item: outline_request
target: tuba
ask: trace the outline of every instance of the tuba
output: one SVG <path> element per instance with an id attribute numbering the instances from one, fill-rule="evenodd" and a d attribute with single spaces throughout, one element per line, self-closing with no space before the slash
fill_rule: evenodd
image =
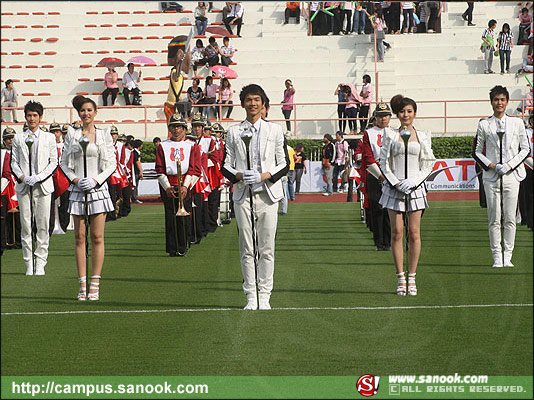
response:
<path id="1" fill-rule="evenodd" d="M 182 184 L 182 175 L 180 159 L 176 161 L 177 165 L 178 185 L 178 211 L 176 212 L 176 216 L 180 216 L 183 217 L 188 216 L 191 214 L 185 210 L 182 194 L 181 190 Z"/>

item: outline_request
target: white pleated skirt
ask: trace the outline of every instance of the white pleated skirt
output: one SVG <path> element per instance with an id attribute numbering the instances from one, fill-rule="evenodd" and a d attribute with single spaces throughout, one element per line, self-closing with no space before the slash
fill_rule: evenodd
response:
<path id="1" fill-rule="evenodd" d="M 420 210 L 428 208 L 428 204 L 425 185 L 423 184 L 407 196 L 403 193 L 396 189 L 386 182 L 382 188 L 382 194 L 379 203 L 383 208 L 385 208 L 401 212 L 406 212 L 406 198 L 408 198 L 408 212 Z"/>
<path id="2" fill-rule="evenodd" d="M 92 215 L 102 213 L 106 213 L 114 210 L 115 209 L 112 201 L 110 197 L 107 182 L 100 187 L 93 189 L 87 193 L 88 199 L 88 215 Z M 84 203 L 85 199 L 85 193 L 76 186 L 72 186 L 72 190 L 69 197 L 69 205 L 68 210 L 69 214 L 81 216 L 85 215 Z"/>

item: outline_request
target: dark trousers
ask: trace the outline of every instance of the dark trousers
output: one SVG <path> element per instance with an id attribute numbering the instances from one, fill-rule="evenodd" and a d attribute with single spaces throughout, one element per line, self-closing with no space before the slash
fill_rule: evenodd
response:
<path id="1" fill-rule="evenodd" d="M 68 226 L 70 221 L 70 216 L 68 213 L 68 209 L 69 197 L 70 193 L 67 189 L 60 197 L 60 203 L 58 208 L 56 210 L 55 204 L 55 200 L 53 194 L 51 197 L 51 208 L 49 226 L 49 235 L 51 236 L 54 230 L 55 224 L 55 217 L 56 211 L 59 215 L 59 220 L 61 229 L 66 232 Z"/>
<path id="2" fill-rule="evenodd" d="M 131 89 L 131 90 L 126 87 L 124 88 L 123 89 L 123 93 L 126 105 L 131 105 L 133 101 L 133 98 L 131 103 L 130 101 L 129 96 L 130 93 L 134 95 L 133 97 L 138 96 L 140 93 L 140 89 L 136 87 L 137 88 Z"/>
<path id="3" fill-rule="evenodd" d="M 285 10 L 285 22 L 286 24 L 289 23 L 289 18 L 291 17 L 295 17 L 296 19 L 296 23 L 299 24 L 300 22 L 300 16 L 301 10 L 300 12 L 300 7 L 298 7 L 294 10 L 291 10 L 287 8 Z"/>
<path id="4" fill-rule="evenodd" d="M 232 31 L 230 23 L 234 18 L 235 17 L 228 17 L 223 19 L 224 24 L 228 32 L 232 35 L 233 35 L 233 31 Z M 238 18 L 235 22 L 235 25 L 237 25 L 237 35 L 240 36 L 241 29 L 242 25 L 242 18 Z"/>
<path id="5" fill-rule="evenodd" d="M 304 168 L 296 168 L 295 171 L 295 193 L 300 193 L 300 191 L 302 176 L 304 172 Z"/>
<path id="6" fill-rule="evenodd" d="M 121 192 L 122 196 L 122 202 L 120 207 L 119 214 L 122 218 L 128 216 L 131 210 L 131 193 L 132 189 L 130 185 L 129 185 L 125 187 L 123 187 Z"/>
<path id="7" fill-rule="evenodd" d="M 224 103 L 220 102 L 222 103 L 216 103 L 219 105 L 216 108 L 216 114 L 221 118 L 222 118 L 222 113 L 224 113 L 224 109 L 225 108 L 221 107 Z M 233 106 L 229 106 L 227 111 L 226 113 L 226 117 L 227 119 L 231 117 L 230 116 L 233 110 Z M 227 104 L 233 104 L 233 101 L 229 100 Z M 220 109 L 221 111 L 221 112 L 219 111 Z M 221 115 L 219 115 L 220 113 Z"/>
<path id="8" fill-rule="evenodd" d="M 219 215 L 220 197 L 220 192 L 219 188 L 215 188 L 217 189 L 212 189 L 212 191 L 208 197 L 208 228 L 209 232 L 215 232 L 218 226 L 217 220 Z"/>
<path id="9" fill-rule="evenodd" d="M 334 9 L 330 10 L 334 15 L 330 17 L 330 29 L 333 33 L 335 35 L 339 35 L 340 31 L 342 30 L 341 15 L 341 11 L 338 7 Z"/>
<path id="10" fill-rule="evenodd" d="M 230 57 L 229 57 L 222 55 L 221 56 L 221 64 L 224 66 L 228 66 L 233 62 Z"/>
<path id="11" fill-rule="evenodd" d="M 139 200 L 138 197 L 139 180 L 139 176 L 141 176 L 137 173 L 135 173 L 135 180 L 136 184 L 132 191 L 132 195 L 131 197 L 133 201 L 137 201 Z"/>
<path id="12" fill-rule="evenodd" d="M 332 178 L 333 188 L 333 192 L 337 192 L 338 190 L 338 179 L 339 175 L 343 173 L 345 166 L 346 165 L 340 165 L 334 164 L 333 167 L 333 174 Z M 341 182 L 340 187 L 340 189 L 343 185 Z"/>
<path id="13" fill-rule="evenodd" d="M 534 204 L 534 171 L 526 167 L 526 178 L 522 181 L 520 185 L 519 196 L 519 205 L 521 217 L 521 225 L 527 225 L 528 228 L 533 229 L 534 223 L 533 224 Z"/>
<path id="14" fill-rule="evenodd" d="M 403 32 L 406 28 L 407 31 L 412 30 L 413 30 L 414 24 L 413 16 L 414 12 L 414 9 L 403 9 L 403 16 L 404 16 L 402 28 L 403 28 Z"/>
<path id="15" fill-rule="evenodd" d="M 481 169 L 478 164 L 475 164 L 475 171 L 478 175 L 479 189 L 479 203 L 481 208 L 487 208 L 486 196 L 485 193 L 483 180 L 482 175 L 482 173 L 478 173 L 482 170 Z"/>
<path id="16" fill-rule="evenodd" d="M 427 29 L 429 29 L 436 30 L 436 23 L 438 16 L 438 8 L 430 8 L 430 12 L 429 19 L 427 25 Z"/>
<path id="17" fill-rule="evenodd" d="M 176 252 L 185 253 L 188 246 L 187 238 L 190 227 L 189 226 L 190 216 L 181 217 L 175 216 L 179 208 L 179 202 L 177 198 L 172 198 L 168 197 L 165 191 L 161 191 L 161 196 L 164 204 L 165 214 L 166 251 L 167 253 L 171 254 Z M 184 199 L 184 207 L 186 211 L 191 212 L 191 198 L 187 195 Z"/>
<path id="18" fill-rule="evenodd" d="M 511 50 L 499 50 L 501 72 L 505 73 L 505 62 L 506 64 L 506 70 L 509 70 L 510 68 L 510 62 Z"/>
<path id="19" fill-rule="evenodd" d="M 375 246 L 379 247 L 389 247 L 391 242 L 391 231 L 389 218 L 387 210 L 380 206 L 379 202 L 382 192 L 382 186 L 379 180 L 372 175 L 368 174 L 366 179 L 367 191 L 370 206 L 369 209 L 369 214 L 370 228 L 373 234 Z"/>
<path id="20" fill-rule="evenodd" d="M 7 207 L 7 197 L 5 194 L 2 198 L 1 223 L 1 240 L 2 251 L 5 249 L 21 249 L 21 233 L 20 212 L 8 212 Z"/>
<path id="21" fill-rule="evenodd" d="M 474 6 L 474 1 L 467 1 L 468 8 L 466 10 L 463 14 L 462 16 L 467 19 L 468 23 L 470 23 L 472 22 L 472 18 Z"/>
<path id="22" fill-rule="evenodd" d="M 103 106 L 107 106 L 107 98 L 110 94 L 111 96 L 111 104 L 109 105 L 114 105 L 119 89 L 117 88 L 107 88 L 103 91 L 102 95 L 103 101 Z"/>
<path id="23" fill-rule="evenodd" d="M 338 118 L 340 118 L 340 120 L 338 122 L 339 130 L 343 132 L 345 132 L 347 121 L 345 120 L 341 120 L 341 118 L 346 118 L 346 116 L 345 105 L 341 106 L 338 106 L 337 112 L 338 114 Z"/>
<path id="24" fill-rule="evenodd" d="M 345 33 L 349 33 L 351 32 L 352 22 L 352 10 L 343 10 L 340 15 L 340 23 L 343 31 L 343 29 L 344 19 L 347 18 L 347 21 L 346 28 L 344 31 Z"/>
<path id="25" fill-rule="evenodd" d="M 202 236 L 202 224 L 201 209 L 202 201 L 201 194 L 197 193 L 193 193 L 193 199 L 194 207 L 192 207 L 191 217 L 191 221 L 189 235 L 189 243 L 200 243 Z"/>
<path id="26" fill-rule="evenodd" d="M 361 105 L 359 111 L 359 118 L 366 118 L 361 120 L 360 121 L 360 131 L 363 132 L 365 131 L 368 121 L 367 119 L 368 117 L 369 109 L 369 105 Z"/>
<path id="27" fill-rule="evenodd" d="M 282 110 L 282 112 L 286 121 L 286 127 L 288 131 L 291 131 L 291 124 L 290 119 L 291 111 L 293 110 Z"/>
<path id="28" fill-rule="evenodd" d="M 358 108 L 355 107 L 345 108 L 345 113 L 347 118 L 357 118 L 358 116 Z M 350 132 L 351 131 L 356 131 L 357 129 L 357 120 L 349 120 L 348 122 Z"/>
<path id="29" fill-rule="evenodd" d="M 200 212 L 201 216 L 201 233 L 202 237 L 204 237 L 208 235 L 209 231 L 209 216 L 208 205 L 208 201 L 203 199 L 201 202 Z"/>
<path id="30" fill-rule="evenodd" d="M 330 28 L 326 14 L 320 11 L 316 14 L 316 18 L 312 21 L 312 34 L 313 36 L 320 35 L 325 35 L 329 32 Z"/>

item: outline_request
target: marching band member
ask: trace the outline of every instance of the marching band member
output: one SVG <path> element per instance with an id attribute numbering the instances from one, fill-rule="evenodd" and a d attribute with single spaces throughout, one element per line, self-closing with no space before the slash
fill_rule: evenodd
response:
<path id="1" fill-rule="evenodd" d="M 505 114 L 509 99 L 509 93 L 504 86 L 494 86 L 490 92 L 490 99 L 493 110 L 493 115 L 480 121 L 477 130 L 477 142 L 474 156 L 484 170 L 483 175 L 488 214 L 490 246 L 494 262 L 492 267 L 513 267 L 512 258 L 515 240 L 516 224 L 516 211 L 520 182 L 526 178 L 526 172 L 523 162 L 529 156 L 530 148 L 522 119 L 510 117 Z M 501 245 L 501 216 L 503 220 L 503 226 L 504 252 Z M 502 139 L 502 155 L 500 142 L 497 132 L 504 132 Z M 482 152 L 485 145 L 485 154 Z"/>
<path id="2" fill-rule="evenodd" d="M 30 101 L 25 106 L 24 112 L 28 129 L 15 135 L 11 155 L 11 170 L 17 181 L 15 188 L 21 214 L 21 233 L 23 256 L 27 268 L 26 275 L 34 275 L 34 261 L 35 263 L 35 275 L 45 275 L 45 267 L 47 263 L 49 240 L 49 225 L 51 198 L 54 188 L 52 176 L 58 165 L 57 152 L 54 135 L 40 129 L 39 125 L 43 115 L 43 106 L 37 102 Z M 33 243 L 32 236 L 32 217 L 37 229 L 36 239 L 37 243 Z M 28 138 L 34 139 L 29 153 L 27 142 Z M 31 171 L 30 168 L 30 155 L 31 153 Z"/>
<path id="3" fill-rule="evenodd" d="M 2 251 L 5 249 L 16 249 L 22 247 L 21 240 L 21 228 L 20 215 L 17 198 L 15 191 L 16 180 L 12 174 L 10 166 L 12 145 L 16 133 L 14 129 L 10 127 L 5 127 L 2 137 L 5 149 L 1 149 L 1 158 L 0 162 L 1 170 L 1 194 L 2 226 Z"/>
<path id="4" fill-rule="evenodd" d="M 208 121 L 199 113 L 194 113 L 191 123 L 193 132 L 196 136 L 200 151 L 201 157 L 201 175 L 195 186 L 195 191 L 201 194 L 200 211 L 200 221 L 196 220 L 200 223 L 201 228 L 200 233 L 201 237 L 205 237 L 209 233 L 208 224 L 209 215 L 208 210 L 208 197 L 211 192 L 211 188 L 208 175 L 208 165 L 209 155 L 214 149 L 214 140 L 210 137 L 204 137 L 204 128 Z"/>
<path id="5" fill-rule="evenodd" d="M 392 129 L 385 131 L 385 135 L 381 139 L 381 147 L 379 160 L 380 168 L 386 180 L 382 190 L 382 195 L 379 202 L 382 207 L 388 209 L 391 228 L 391 244 L 398 282 L 397 289 L 397 295 L 417 295 L 416 275 L 421 247 L 420 228 L 422 212 L 428 205 L 424 181 L 433 168 L 434 158 L 431 147 L 431 137 L 430 132 L 415 129 L 413 122 L 416 116 L 417 106 L 414 100 L 397 94 L 390 100 L 391 108 L 401 122 L 401 127 L 410 134 L 406 149 L 400 134 L 402 129 Z M 409 244 L 408 257 L 408 288 L 406 282 L 404 272 L 403 255 L 404 213 L 407 213 L 408 237 Z M 406 161 L 406 150 L 409 156 Z M 406 172 L 405 162 L 408 168 Z"/>
<path id="6" fill-rule="evenodd" d="M 156 151 L 156 160 L 155 167 L 158 177 L 161 197 L 164 203 L 165 215 L 166 251 L 172 257 L 185 255 L 188 247 L 188 234 L 190 230 L 190 216 L 176 216 L 182 205 L 189 214 L 192 210 L 191 197 L 187 194 L 192 188 L 194 178 L 200 176 L 200 149 L 196 143 L 188 140 L 184 140 L 187 129 L 187 123 L 178 113 L 170 117 L 168 127 L 171 134 L 171 138 L 161 142 Z"/>
<path id="7" fill-rule="evenodd" d="M 95 102 L 89 98 L 79 95 L 73 98 L 72 103 L 82 121 L 81 129 L 70 128 L 65 141 L 61 165 L 63 171 L 71 183 L 69 202 L 69 213 L 73 215 L 75 228 L 75 254 L 80 286 L 77 300 L 99 300 L 100 279 L 104 261 L 105 250 L 104 243 L 104 234 L 106 214 L 114 209 L 108 190 L 107 180 L 116 169 L 116 160 L 109 127 L 105 130 L 97 128 L 94 124 L 94 119 L 97 114 L 97 107 Z M 85 214 L 89 216 L 90 226 L 92 274 L 88 293 L 86 297 L 87 274 Z M 79 142 L 82 135 L 89 139 L 85 157 Z M 84 166 L 84 158 L 86 159 L 87 171 Z"/>
<path id="8" fill-rule="evenodd" d="M 208 218 L 207 219 L 207 226 L 208 232 L 212 233 L 216 231 L 218 225 L 217 221 L 220 198 L 220 179 L 219 177 L 220 163 L 222 159 L 218 150 L 218 143 L 212 132 L 212 126 L 208 119 L 204 128 L 203 136 L 200 141 L 202 148 L 211 149 L 207 151 L 207 175 L 211 191 L 208 196 L 207 203 Z"/>
<path id="9" fill-rule="evenodd" d="M 69 197 L 69 193 L 68 189 L 70 184 L 60 167 L 53 174 L 54 189 L 54 197 L 51 209 L 50 225 L 49 234 L 64 234 L 66 231 L 70 221 L 70 216 L 68 212 Z M 49 129 L 50 133 L 55 135 L 59 164 L 60 164 L 64 144 L 63 141 L 61 127 L 58 123 L 52 123 Z"/>
<path id="10" fill-rule="evenodd" d="M 370 226 L 377 251 L 387 251 L 391 249 L 391 236 L 389 218 L 387 211 L 380 206 L 379 202 L 382 192 L 382 184 L 385 180 L 384 176 L 380 171 L 377 160 L 379 160 L 381 145 L 381 141 L 384 131 L 390 130 L 389 123 L 392 115 L 391 110 L 388 104 L 383 101 L 377 104 L 374 114 L 375 120 L 375 125 L 364 132 L 362 143 L 362 159 L 361 170 L 362 182 L 365 176 L 366 199 L 369 203 L 369 218 Z"/>
<path id="11" fill-rule="evenodd" d="M 278 217 L 278 202 L 285 196 L 280 178 L 287 174 L 289 166 L 282 128 L 277 124 L 265 121 L 261 117 L 262 109 L 268 98 L 260 85 L 252 84 L 243 87 L 240 93 L 241 106 L 245 109 L 247 116 L 245 121 L 230 127 L 227 137 L 223 173 L 234 185 L 234 193 L 233 198 L 239 233 L 240 258 L 243 277 L 243 289 L 248 300 L 244 310 L 270 310 L 270 297 L 273 286 L 275 239 Z M 242 137 L 246 133 L 251 139 L 248 153 Z M 247 162 L 247 154 L 249 154 L 250 169 Z"/>

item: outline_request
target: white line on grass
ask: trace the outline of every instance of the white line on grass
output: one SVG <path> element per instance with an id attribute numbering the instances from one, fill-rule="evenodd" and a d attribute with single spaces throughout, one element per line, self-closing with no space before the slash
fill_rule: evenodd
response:
<path id="1" fill-rule="evenodd" d="M 298 311 L 321 310 L 374 310 L 401 310 L 424 309 L 446 309 L 469 308 L 509 307 L 532 307 L 534 304 L 481 304 L 477 305 L 431 305 L 409 306 L 388 306 L 366 307 L 299 307 L 273 308 L 272 311 Z M 123 313 L 159 313 L 182 312 L 206 312 L 229 311 L 241 311 L 241 308 L 200 308 L 198 309 L 159 309 L 137 310 L 83 310 L 61 311 L 25 312 L 2 312 L 1 316 L 14 315 L 50 315 L 73 314 L 95 314 L 114 313 L 118 314 Z"/>

